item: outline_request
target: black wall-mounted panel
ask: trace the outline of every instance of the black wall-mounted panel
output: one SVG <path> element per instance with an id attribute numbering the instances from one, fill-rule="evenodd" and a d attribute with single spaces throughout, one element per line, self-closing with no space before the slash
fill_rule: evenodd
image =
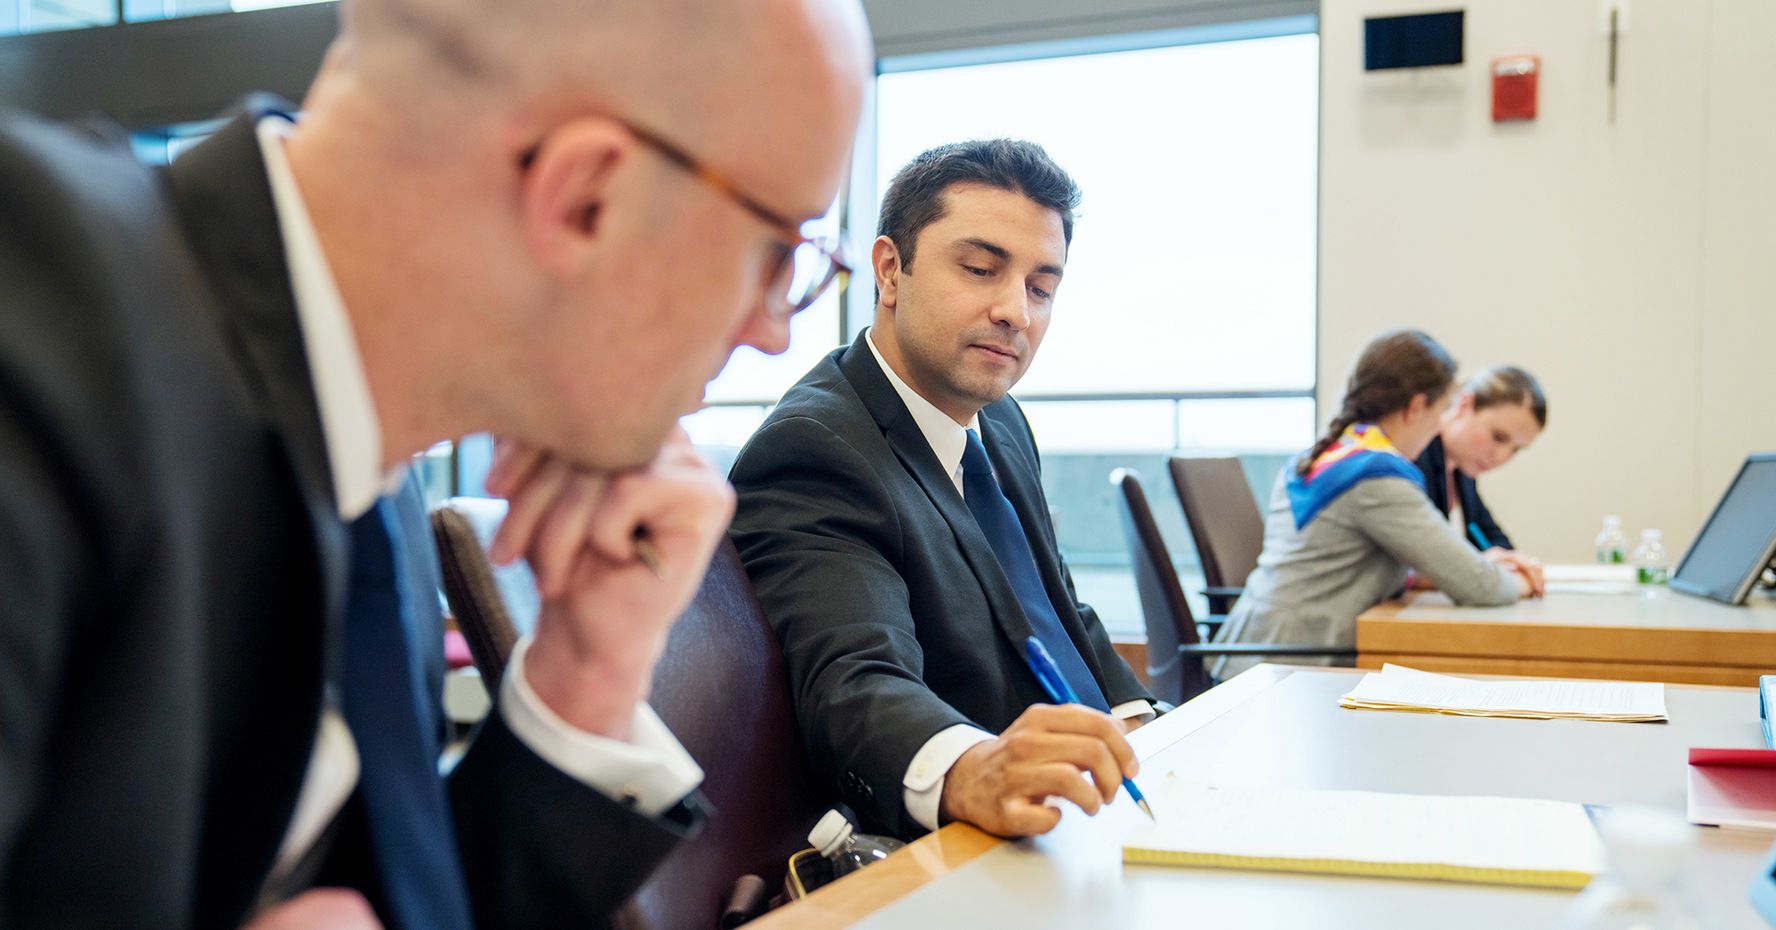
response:
<path id="1" fill-rule="evenodd" d="M 1372 18 L 1365 19 L 1365 70 L 1373 70 L 1458 65 L 1464 61 L 1464 30 L 1465 10 Z"/>

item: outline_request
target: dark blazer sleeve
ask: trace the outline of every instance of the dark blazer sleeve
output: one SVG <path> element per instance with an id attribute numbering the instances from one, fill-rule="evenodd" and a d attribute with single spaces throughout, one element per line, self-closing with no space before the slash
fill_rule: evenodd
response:
<path id="1" fill-rule="evenodd" d="M 1103 673 L 1105 696 L 1112 709 L 1126 702 L 1141 700 L 1153 704 L 1154 699 L 1113 647 L 1106 629 L 1093 608 L 1080 600 L 1070 569 L 1060 551 L 1052 520 L 1047 519 L 1048 505 L 1045 493 L 1041 489 L 1041 459 L 1032 431 L 1019 405 L 1012 401 L 1012 408 L 1017 412 L 1016 425 L 1020 428 L 1036 473 L 1036 487 L 1042 512 L 1040 521 L 1042 541 L 1058 561 L 1069 599 L 1075 606 L 1086 632 L 1097 663 Z"/>
<path id="2" fill-rule="evenodd" d="M 692 834 L 705 816 L 697 794 L 661 818 L 647 818 L 553 767 L 525 746 L 505 725 L 497 707 L 482 723 L 469 750 L 450 776 L 449 788 L 458 842 L 477 928 L 579 928 L 604 925 L 681 840 Z"/>
<path id="3" fill-rule="evenodd" d="M 1478 492 L 1477 483 L 1474 479 L 1458 472 L 1457 479 L 1458 490 L 1463 500 L 1464 517 L 1471 523 L 1477 525 L 1492 546 L 1507 549 L 1514 548 L 1509 538 L 1493 518 Z"/>
<path id="4" fill-rule="evenodd" d="M 782 643 L 800 727 L 821 777 L 833 779 L 866 819 L 907 837 L 924 832 L 903 809 L 902 782 L 913 756 L 930 737 L 950 726 L 972 721 L 939 697 L 923 682 L 924 660 L 908 590 L 896 565 L 903 553 L 902 528 L 891 495 L 863 455 L 821 422 L 808 417 L 788 417 L 766 424 L 741 457 L 731 478 L 740 494 L 732 535 L 768 618 Z"/>
<path id="5" fill-rule="evenodd" d="M 4 486 L 0 488 L 0 876 L 8 876 L 26 819 L 44 791 L 45 758 L 58 705 L 47 697 L 59 693 L 76 617 L 86 615 L 105 588 L 94 581 L 104 555 L 93 528 L 99 495 L 80 475 L 93 450 L 84 446 L 104 439 L 58 426 L 82 420 L 78 393 L 92 370 L 63 364 L 87 340 L 91 354 L 101 353 L 103 340 L 90 329 L 81 333 L 54 318 L 70 315 L 81 288 L 75 252 L 56 235 L 65 220 L 32 214 L 42 209 L 42 201 L 0 183 L 0 204 L 6 204 L 7 220 L 0 223 L 0 373 L 0 462 L 4 462 Z M 9 155 L 0 143 L 0 166 Z"/>
<path id="6" fill-rule="evenodd" d="M 548 764 L 512 733 L 496 708 L 480 726 L 465 757 L 453 771 L 448 785 L 458 843 L 477 928 L 583 927 L 602 924 L 648 877 L 661 860 L 702 821 L 702 805 L 696 797 L 661 818 L 647 818 Z M 425 692 L 433 699 L 432 716 L 442 734 L 445 724 L 442 702 L 442 614 L 437 604 L 440 570 L 418 482 L 411 477 L 395 499 L 401 522 L 406 569 L 418 598 L 429 598 L 411 612 Z"/>

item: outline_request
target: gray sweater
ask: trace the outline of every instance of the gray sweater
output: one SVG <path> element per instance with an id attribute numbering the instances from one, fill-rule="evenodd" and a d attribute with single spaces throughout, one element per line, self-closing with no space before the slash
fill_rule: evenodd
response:
<path id="1" fill-rule="evenodd" d="M 1362 481 L 1327 506 L 1303 529 L 1297 529 L 1286 487 L 1293 463 L 1279 476 L 1267 510 L 1264 549 L 1218 639 L 1222 641 L 1355 647 L 1355 617 L 1400 590 L 1411 567 L 1461 605 L 1492 606 L 1513 603 L 1519 595 L 1515 574 L 1483 558 L 1439 512 L 1419 485 L 1403 478 L 1385 477 Z M 1224 659 L 1214 673 L 1224 679 L 1265 660 L 1237 657 Z M 1333 664 L 1331 658 L 1287 657 L 1270 660 L 1298 664 Z"/>

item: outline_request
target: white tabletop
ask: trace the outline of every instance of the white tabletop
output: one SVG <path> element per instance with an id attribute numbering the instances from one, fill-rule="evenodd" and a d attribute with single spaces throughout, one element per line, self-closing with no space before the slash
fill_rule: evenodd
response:
<path id="1" fill-rule="evenodd" d="M 1170 771 L 1197 782 L 1413 793 L 1541 798 L 1609 805 L 1652 805 L 1683 815 L 1688 746 L 1761 746 L 1755 691 L 1668 686 L 1669 725 L 1467 718 L 1339 709 L 1336 699 L 1357 681 L 1349 671 L 1291 671 L 1261 666 L 1133 734 L 1144 763 L 1140 783 L 1156 785 Z M 1122 865 L 1119 840 L 1141 814 L 1120 797 L 1096 819 L 1070 809 L 1058 829 L 1044 838 L 1001 845 L 872 915 L 858 927 L 1169 928 L 1211 926 L 1250 928 L 1436 928 L 1440 930 L 1526 930 L 1555 927 L 1575 896 L 1570 892 L 1434 882 Z M 1746 902 L 1746 890 L 1772 842 L 1771 835 L 1698 828 L 1694 885 L 1708 928 L 1764 928 Z"/>

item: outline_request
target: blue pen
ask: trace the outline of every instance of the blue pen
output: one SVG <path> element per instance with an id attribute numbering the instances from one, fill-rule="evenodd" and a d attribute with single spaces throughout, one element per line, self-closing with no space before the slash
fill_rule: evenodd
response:
<path id="1" fill-rule="evenodd" d="M 1031 635 L 1025 642 L 1025 656 L 1028 665 L 1050 699 L 1057 704 L 1077 704 L 1081 703 L 1039 639 Z M 1148 803 L 1131 778 L 1124 777 L 1121 783 L 1138 806 L 1152 819 L 1156 819 Z"/>
<path id="2" fill-rule="evenodd" d="M 1477 523 L 1469 522 L 1467 526 L 1469 533 L 1481 550 L 1484 551 L 1492 547 L 1490 540 L 1484 534 Z"/>

